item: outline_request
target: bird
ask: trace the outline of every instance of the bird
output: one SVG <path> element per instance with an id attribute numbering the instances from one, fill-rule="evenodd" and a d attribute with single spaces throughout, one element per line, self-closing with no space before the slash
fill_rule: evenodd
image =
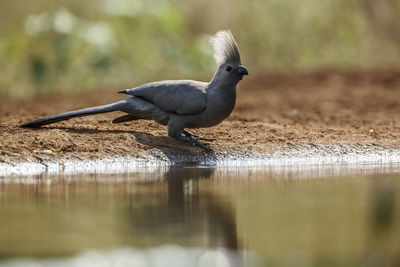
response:
<path id="1" fill-rule="evenodd" d="M 244 75 L 249 75 L 248 70 L 242 65 L 238 46 L 230 30 L 223 30 L 218 32 L 210 39 L 213 49 L 214 57 L 218 67 L 210 82 L 205 82 L 190 80 L 167 80 L 147 83 L 130 89 L 121 90 L 117 93 L 131 95 L 131 97 L 110 104 L 80 109 L 46 117 L 22 124 L 21 127 L 34 128 L 77 117 L 116 111 L 121 111 L 128 114 L 116 118 L 111 122 L 118 123 L 139 120 L 153 120 L 162 125 L 167 126 L 168 137 L 205 149 L 209 149 L 209 144 L 201 141 L 212 141 L 216 139 L 208 139 L 194 134 L 185 129 L 211 127 L 219 124 L 231 114 L 235 106 L 237 85 L 242 80 Z"/>

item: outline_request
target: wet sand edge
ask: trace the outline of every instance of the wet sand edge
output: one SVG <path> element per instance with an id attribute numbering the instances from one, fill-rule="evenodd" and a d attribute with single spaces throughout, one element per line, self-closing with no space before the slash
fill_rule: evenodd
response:
<path id="1" fill-rule="evenodd" d="M 250 151 L 244 149 L 207 151 L 199 150 L 184 150 L 168 148 L 155 148 L 143 151 L 136 156 L 113 156 L 98 158 L 89 158 L 74 156 L 64 157 L 44 151 L 42 154 L 34 155 L 26 160 L 11 162 L 0 162 L 0 177 L 51 174 L 107 173 L 147 172 L 161 166 L 184 165 L 182 166 L 231 167 L 240 168 L 253 167 L 290 166 L 297 165 L 305 168 L 317 165 L 342 165 L 395 164 L 400 163 L 400 148 L 387 147 L 375 144 L 360 145 L 344 144 L 317 144 L 311 143 L 303 144 L 290 143 L 278 146 L 272 153 L 261 153 Z"/>

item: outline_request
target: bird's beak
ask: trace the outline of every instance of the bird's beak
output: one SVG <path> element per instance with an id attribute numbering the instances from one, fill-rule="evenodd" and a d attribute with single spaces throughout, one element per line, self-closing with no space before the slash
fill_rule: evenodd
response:
<path id="1" fill-rule="evenodd" d="M 239 66 L 237 72 L 239 75 L 248 75 L 248 71 L 244 66 L 240 65 Z"/>

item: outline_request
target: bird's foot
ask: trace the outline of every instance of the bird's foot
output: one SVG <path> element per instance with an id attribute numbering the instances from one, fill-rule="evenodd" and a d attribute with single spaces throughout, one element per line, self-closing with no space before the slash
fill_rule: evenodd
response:
<path id="1" fill-rule="evenodd" d="M 196 135 L 191 132 L 184 130 L 183 133 L 186 137 L 190 137 L 196 139 L 196 140 L 209 141 L 216 141 L 216 139 L 212 138 L 207 138 L 200 136 Z"/>
<path id="2" fill-rule="evenodd" d="M 184 141 L 194 146 L 197 146 L 203 149 L 207 150 L 211 150 L 211 147 L 210 149 L 209 144 L 201 142 L 191 136 L 180 136 L 176 138 L 177 140 Z"/>

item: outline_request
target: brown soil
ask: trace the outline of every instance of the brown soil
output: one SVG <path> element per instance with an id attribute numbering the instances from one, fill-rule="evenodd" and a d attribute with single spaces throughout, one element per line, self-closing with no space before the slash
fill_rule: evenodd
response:
<path id="1" fill-rule="evenodd" d="M 310 73 L 280 74 L 267 74 L 247 77 L 239 84 L 237 104 L 233 114 L 225 121 L 216 127 L 207 129 L 195 129 L 194 133 L 218 140 L 211 143 L 211 148 L 217 151 L 243 149 L 264 153 L 270 153 L 279 145 L 290 143 L 342 143 L 359 145 L 374 144 L 392 147 L 400 147 L 400 71 L 385 71 L 352 72 L 322 71 Z M 119 88 L 81 94 L 44 96 L 21 100 L 0 99 L 0 161 L 7 162 L 41 156 L 50 157 L 57 155 L 72 158 L 98 158 L 108 155 L 136 156 L 143 152 L 152 148 L 165 148 L 196 152 L 202 150 L 166 137 L 166 128 L 150 121 L 139 121 L 112 125 L 111 120 L 121 114 L 112 113 L 73 119 L 44 127 L 40 129 L 22 129 L 17 125 L 37 118 L 79 108 L 108 103 L 125 97 L 116 93 Z"/>

